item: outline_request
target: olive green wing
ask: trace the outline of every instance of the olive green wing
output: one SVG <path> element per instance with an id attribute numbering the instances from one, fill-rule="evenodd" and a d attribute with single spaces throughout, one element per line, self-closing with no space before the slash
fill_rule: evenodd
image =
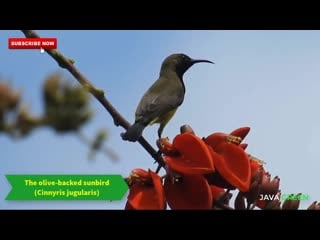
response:
<path id="1" fill-rule="evenodd" d="M 181 105 L 184 99 L 184 94 L 180 90 L 176 91 L 170 91 L 173 89 L 161 89 L 160 91 L 150 88 L 142 98 L 137 108 L 136 113 L 136 121 L 143 122 L 144 124 L 148 124 L 158 122 L 157 118 L 158 119 L 162 117 L 167 113 L 171 111 L 176 109 L 177 107 Z"/>

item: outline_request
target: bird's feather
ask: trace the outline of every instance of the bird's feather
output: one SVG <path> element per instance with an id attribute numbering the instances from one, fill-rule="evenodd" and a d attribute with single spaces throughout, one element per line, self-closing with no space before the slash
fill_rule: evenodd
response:
<path id="1" fill-rule="evenodd" d="M 184 99 L 184 88 L 179 78 L 174 76 L 173 79 L 171 76 L 171 79 L 164 77 L 159 78 L 149 89 L 146 93 L 141 99 L 136 111 L 136 121 L 141 121 L 147 124 L 153 122 L 157 122 L 157 118 L 158 118 L 165 114 L 174 110 L 181 105 Z M 177 91 L 177 89 L 181 89 L 181 91 Z"/>

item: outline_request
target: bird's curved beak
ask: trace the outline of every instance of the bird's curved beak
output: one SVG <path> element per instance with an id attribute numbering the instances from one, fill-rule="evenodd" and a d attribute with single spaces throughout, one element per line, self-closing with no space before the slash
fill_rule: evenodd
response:
<path id="1" fill-rule="evenodd" d="M 196 59 L 191 59 L 191 61 L 192 65 L 198 63 L 204 62 L 214 64 L 214 62 L 208 60 Z"/>

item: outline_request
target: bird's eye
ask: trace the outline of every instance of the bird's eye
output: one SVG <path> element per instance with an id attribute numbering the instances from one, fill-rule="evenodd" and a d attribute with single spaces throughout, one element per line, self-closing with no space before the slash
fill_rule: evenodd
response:
<path id="1" fill-rule="evenodd" d="M 187 60 L 187 56 L 186 55 L 182 55 L 182 59 L 185 60 Z"/>

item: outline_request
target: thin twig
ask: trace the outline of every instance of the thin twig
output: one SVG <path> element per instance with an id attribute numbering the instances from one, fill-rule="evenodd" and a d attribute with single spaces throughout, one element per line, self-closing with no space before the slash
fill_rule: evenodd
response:
<path id="1" fill-rule="evenodd" d="M 114 152 L 112 148 L 105 146 L 104 147 L 100 147 L 97 151 L 103 152 L 106 155 L 113 161 L 115 162 L 119 160 L 119 159 L 118 155 Z M 76 135 L 80 141 L 89 146 L 89 148 L 92 143 L 92 139 L 91 141 L 85 134 L 80 131 L 75 132 L 77 133 Z"/>
<path id="2" fill-rule="evenodd" d="M 159 164 L 155 172 L 158 174 L 161 168 L 161 165 Z"/>
<path id="3" fill-rule="evenodd" d="M 50 50 L 46 49 L 45 51 L 57 62 L 59 66 L 66 69 L 77 79 L 79 83 L 91 93 L 104 107 L 109 113 L 112 117 L 116 126 L 121 126 L 126 129 L 130 128 L 130 123 L 121 115 L 105 97 L 103 90 L 95 88 L 91 82 L 74 66 L 74 62 L 72 59 L 66 58 L 63 54 L 56 50 Z M 166 165 L 165 164 L 163 159 L 145 138 L 140 137 L 138 141 L 149 154 L 162 166 Z M 31 30 L 21 30 L 27 38 L 41 38 L 35 31 Z"/>

